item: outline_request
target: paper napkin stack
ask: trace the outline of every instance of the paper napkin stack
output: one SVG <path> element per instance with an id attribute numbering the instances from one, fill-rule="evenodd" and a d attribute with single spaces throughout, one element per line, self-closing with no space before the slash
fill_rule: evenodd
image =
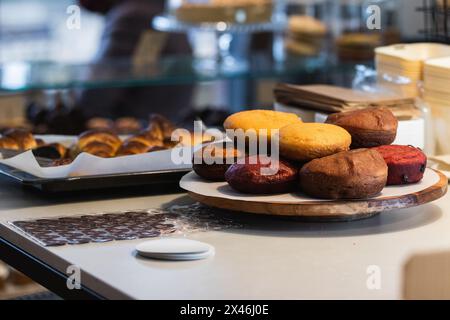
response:
<path id="1" fill-rule="evenodd" d="M 398 117 L 403 117 L 410 116 L 415 103 L 414 98 L 404 97 L 395 93 L 373 93 L 355 90 L 336 86 L 326 85 L 302 85 L 278 84 L 274 91 L 276 101 L 282 104 L 309 110 L 319 110 L 325 113 L 341 112 L 370 107 L 375 107 L 382 106 L 390 108 Z"/>
<path id="2" fill-rule="evenodd" d="M 424 97 L 426 101 L 450 107 L 450 56 L 446 57 L 428 60 L 425 64 L 424 69 Z"/>
<path id="3" fill-rule="evenodd" d="M 450 57 L 431 59 L 426 62 L 424 68 L 424 89 L 423 98 L 431 108 L 433 114 L 435 134 L 438 150 L 438 154 L 450 154 L 450 71 Z"/>

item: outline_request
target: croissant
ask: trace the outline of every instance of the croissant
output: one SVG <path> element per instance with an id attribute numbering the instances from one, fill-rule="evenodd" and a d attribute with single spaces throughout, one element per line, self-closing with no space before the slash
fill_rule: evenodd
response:
<path id="1" fill-rule="evenodd" d="M 22 150 L 26 150 L 33 149 L 37 147 L 37 143 L 31 132 L 25 129 L 9 129 L 4 133 L 4 137 L 10 138 L 14 140 L 19 145 L 19 149 Z"/>
<path id="2" fill-rule="evenodd" d="M 141 154 L 147 152 L 148 148 L 150 147 L 146 144 L 142 143 L 138 141 L 128 141 L 123 144 L 119 149 L 116 154 L 116 156 L 123 156 Z"/>
<path id="3" fill-rule="evenodd" d="M 143 133 L 131 137 L 124 141 L 124 142 L 117 152 L 116 156 L 132 155 L 137 154 L 146 153 L 151 148 L 160 147 L 158 148 L 163 148 L 164 144 L 162 140 L 157 139 L 151 135 L 149 135 L 144 132 Z"/>
<path id="4" fill-rule="evenodd" d="M 107 158 L 114 157 L 116 151 L 113 146 L 100 142 L 96 141 L 92 141 L 86 145 L 80 150 L 83 152 L 89 153 L 89 154 L 104 158 Z"/>
<path id="5" fill-rule="evenodd" d="M 143 131 L 140 133 L 146 136 L 147 138 L 151 139 L 155 139 L 160 141 L 164 141 L 164 133 L 160 125 L 156 122 L 151 122 L 147 128 Z"/>
<path id="6" fill-rule="evenodd" d="M 137 142 L 138 142 L 147 146 L 147 147 L 158 146 L 163 146 L 163 141 L 155 138 L 155 137 L 147 135 L 146 134 L 145 132 L 142 133 L 131 137 L 127 139 L 126 139 L 124 143 Z"/>
<path id="7" fill-rule="evenodd" d="M 171 138 L 172 133 L 176 128 L 176 126 L 169 120 L 163 116 L 158 114 L 151 114 L 149 118 L 149 128 L 152 124 L 156 123 L 159 127 L 162 133 L 163 139 L 166 140 L 170 140 Z"/>
<path id="8" fill-rule="evenodd" d="M 103 130 L 90 130 L 81 134 L 78 139 L 77 147 L 80 151 L 89 152 L 85 150 L 87 146 L 95 142 L 96 147 L 99 143 L 104 144 L 110 147 L 113 150 L 114 154 L 121 145 L 121 141 L 119 137 L 113 133 Z M 92 151 L 92 146 L 88 148 Z"/>
<path id="9" fill-rule="evenodd" d="M 15 150 L 19 150 L 20 148 L 19 144 L 13 139 L 8 137 L 4 137 L 0 138 L 0 149 L 6 149 Z"/>
<path id="10" fill-rule="evenodd" d="M 151 152 L 159 151 L 167 149 L 167 148 L 162 145 L 157 145 L 149 146 L 141 143 L 137 141 L 131 141 L 125 143 L 121 146 L 116 154 L 116 156 L 123 156 L 141 154 Z"/>

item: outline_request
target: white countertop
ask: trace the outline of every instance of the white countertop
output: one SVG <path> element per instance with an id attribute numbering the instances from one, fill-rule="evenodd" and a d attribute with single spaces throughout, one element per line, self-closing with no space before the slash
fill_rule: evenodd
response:
<path id="1" fill-rule="evenodd" d="M 0 177 L 0 236 L 64 273 L 68 265 L 75 264 L 82 269 L 81 281 L 87 287 L 107 298 L 167 299 L 399 299 L 402 295 L 402 269 L 405 262 L 412 253 L 433 250 L 450 249 L 450 216 L 446 214 L 450 209 L 450 193 L 434 203 L 415 208 L 389 212 L 361 221 L 333 223 L 311 223 L 242 214 L 247 226 L 243 229 L 201 232 L 188 235 L 189 238 L 207 242 L 216 248 L 215 256 L 206 260 L 186 262 L 168 262 L 144 259 L 135 256 L 134 245 L 144 240 L 121 241 L 105 243 L 45 248 L 29 240 L 4 224 L 8 221 L 44 217 L 76 215 L 99 212 L 150 208 L 191 201 L 183 194 L 140 196 L 117 198 L 117 190 L 109 197 L 92 195 L 88 198 L 77 195 L 73 197 L 62 196 L 44 197 L 39 193 L 26 190 Z M 381 272 L 381 288 L 376 290 L 367 289 L 367 267 L 377 265 Z"/>

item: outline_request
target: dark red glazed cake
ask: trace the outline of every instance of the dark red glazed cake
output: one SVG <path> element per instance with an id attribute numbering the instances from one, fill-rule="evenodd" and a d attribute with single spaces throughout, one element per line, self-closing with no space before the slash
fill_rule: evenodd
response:
<path id="1" fill-rule="evenodd" d="M 242 193 L 257 194 L 271 194 L 291 192 L 297 186 L 298 172 L 298 168 L 294 165 L 287 161 L 272 159 L 266 156 L 258 155 L 260 156 L 250 156 L 245 159 L 245 163 L 236 163 L 230 166 L 225 175 L 225 179 L 232 188 Z M 265 176 L 261 169 L 265 168 L 269 169 L 272 164 L 274 171 L 272 175 L 269 171 Z"/>
<path id="2" fill-rule="evenodd" d="M 386 145 L 373 148 L 381 154 L 385 160 L 388 167 L 388 176 L 387 185 L 394 185 L 409 184 L 419 182 L 423 177 L 427 162 L 426 155 L 418 148 L 412 146 L 390 145 Z"/>

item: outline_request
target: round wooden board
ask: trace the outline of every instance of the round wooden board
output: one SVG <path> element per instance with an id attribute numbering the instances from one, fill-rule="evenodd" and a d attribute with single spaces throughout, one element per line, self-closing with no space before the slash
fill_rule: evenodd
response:
<path id="1" fill-rule="evenodd" d="M 226 196 L 212 196 L 200 193 L 198 188 L 191 187 L 186 180 L 191 179 L 196 174 L 192 172 L 186 175 L 180 182 L 180 186 L 187 191 L 190 197 L 199 202 L 208 206 L 229 210 L 257 214 L 311 218 L 314 220 L 352 220 L 370 217 L 381 212 L 396 209 L 408 208 L 425 204 L 440 198 L 446 194 L 448 185 L 448 180 L 446 176 L 440 172 L 432 169 L 427 169 L 437 174 L 437 182 L 421 190 L 409 193 L 393 196 L 382 196 L 374 198 L 362 200 L 344 201 L 326 201 L 313 199 L 296 203 L 290 203 L 278 202 L 273 200 L 267 201 L 232 199 Z M 209 184 L 205 180 L 204 184 Z"/>

